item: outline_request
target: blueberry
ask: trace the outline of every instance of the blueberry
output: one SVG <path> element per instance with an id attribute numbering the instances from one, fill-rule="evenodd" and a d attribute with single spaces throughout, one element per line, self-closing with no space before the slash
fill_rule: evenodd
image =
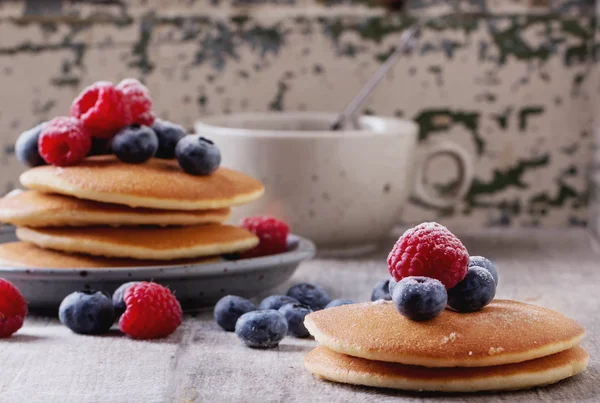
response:
<path id="1" fill-rule="evenodd" d="M 247 299 L 237 296 L 229 295 L 220 299 L 214 307 L 214 318 L 218 325 L 227 331 L 234 331 L 235 329 L 236 323 L 243 314 L 256 310 L 256 305 Z"/>
<path id="2" fill-rule="evenodd" d="M 118 159 L 126 163 L 137 164 L 144 163 L 156 154 L 158 147 L 158 139 L 151 127 L 135 124 L 122 129 L 113 137 L 111 145 L 112 150 Z"/>
<path id="3" fill-rule="evenodd" d="M 393 290 L 397 284 L 398 283 L 396 279 L 392 276 L 390 278 L 388 287 L 390 296 L 392 295 L 393 291 Z"/>
<path id="4" fill-rule="evenodd" d="M 300 303 L 296 299 L 286 295 L 273 295 L 267 297 L 261 301 L 258 308 L 262 310 L 267 309 L 273 309 L 277 310 L 286 304 L 291 303 Z"/>
<path id="5" fill-rule="evenodd" d="M 416 321 L 423 321 L 431 319 L 439 315 L 444 309 L 446 305 L 448 297 L 445 287 L 439 280 L 431 278 L 418 276 L 405 277 L 397 283 L 393 290 L 392 299 L 397 310 L 404 316 Z"/>
<path id="6" fill-rule="evenodd" d="M 313 312 L 308 306 L 297 303 L 288 303 L 279 308 L 279 312 L 283 314 L 287 320 L 288 328 L 288 334 L 296 337 L 301 338 L 308 337 L 310 334 L 306 328 L 304 324 L 304 320 L 305 316 L 312 312 Z"/>
<path id="7" fill-rule="evenodd" d="M 384 300 L 391 300 L 391 296 L 389 290 L 389 284 L 390 280 L 383 280 L 379 282 L 378 282 L 373 289 L 371 297 L 371 301 L 375 301 L 383 299 Z"/>
<path id="8" fill-rule="evenodd" d="M 238 320 L 235 326 L 235 332 L 239 339 L 243 341 L 247 346 L 255 348 L 272 348 L 278 346 L 279 342 L 284 338 L 288 330 L 288 325 L 285 316 L 276 310 L 259 310 L 243 314 Z"/>
<path id="9" fill-rule="evenodd" d="M 46 163 L 38 152 L 38 141 L 40 134 L 46 123 L 44 122 L 20 134 L 15 144 L 15 154 L 20 162 L 30 167 L 45 165 Z"/>
<path id="10" fill-rule="evenodd" d="M 126 309 L 126 305 L 123 298 L 126 291 L 132 286 L 139 283 L 138 281 L 128 282 L 123 284 L 116 289 L 112 296 L 112 301 L 116 316 L 119 317 L 124 313 Z"/>
<path id="11" fill-rule="evenodd" d="M 89 150 L 88 156 L 105 155 L 112 154 L 111 145 L 111 139 L 106 139 L 96 138 L 92 137 L 92 143 L 90 151 Z"/>
<path id="12" fill-rule="evenodd" d="M 474 312 L 480 310 L 491 302 L 495 296 L 496 288 L 496 284 L 492 275 L 487 269 L 477 266 L 470 266 L 465 277 L 465 278 L 454 287 L 448 291 L 448 305 L 452 308 L 460 312 Z"/>
<path id="13" fill-rule="evenodd" d="M 216 147 L 212 141 L 198 135 L 189 135 L 181 139 L 177 144 L 175 151 L 176 156 L 180 166 L 187 173 L 194 175 L 208 175 L 215 171 L 219 166 L 221 161 L 221 155 L 220 150 Z"/>
<path id="14" fill-rule="evenodd" d="M 76 333 L 83 334 L 102 334 L 108 332 L 116 318 L 115 313 L 111 299 L 105 294 L 99 291 L 91 291 L 78 291 L 68 295 L 61 303 L 59 309 L 59 319 L 61 323 Z"/>
<path id="15" fill-rule="evenodd" d="M 291 287 L 286 294 L 295 299 L 300 303 L 309 306 L 314 311 L 316 311 L 324 308 L 331 300 L 326 291 L 321 286 L 305 283 L 301 283 Z"/>
<path id="16" fill-rule="evenodd" d="M 171 122 L 158 119 L 156 119 L 152 127 L 158 138 L 158 150 L 155 156 L 156 158 L 167 159 L 171 159 L 175 158 L 175 149 L 178 142 L 181 139 L 187 134 L 186 130 L 181 126 Z"/>
<path id="17" fill-rule="evenodd" d="M 499 279 L 497 269 L 493 263 L 488 259 L 482 256 L 471 256 L 469 260 L 469 267 L 473 266 L 477 266 L 482 267 L 489 271 L 493 278 L 497 287 Z"/>
<path id="18" fill-rule="evenodd" d="M 325 309 L 331 308 L 334 307 L 352 304 L 356 303 L 352 300 L 346 299 L 334 299 L 336 300 L 332 300 L 329 304 L 326 305 Z"/>

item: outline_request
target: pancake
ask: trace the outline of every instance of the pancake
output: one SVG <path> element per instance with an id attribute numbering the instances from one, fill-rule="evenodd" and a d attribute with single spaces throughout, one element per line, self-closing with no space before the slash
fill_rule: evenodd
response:
<path id="1" fill-rule="evenodd" d="M 544 308 L 515 301 L 495 300 L 481 311 L 473 313 L 458 313 L 448 309 L 432 320 L 421 322 L 411 320 L 398 313 L 391 301 L 347 305 L 310 313 L 305 319 L 306 327 L 319 343 L 337 352 L 366 359 L 432 367 L 480 367 L 521 362 L 553 354 L 571 348 L 579 343 L 586 336 L 583 326 L 559 313 Z"/>
<path id="2" fill-rule="evenodd" d="M 32 243 L 42 248 L 107 257 L 120 257 L 147 260 L 163 260 L 184 259 L 218 255 L 249 250 L 258 244 L 259 240 L 255 235 L 244 229 L 227 225 L 208 224 L 204 225 L 180 227 L 152 227 L 148 228 L 132 227 L 82 227 L 60 228 L 17 228 L 16 235 L 20 240 Z"/>
<path id="3" fill-rule="evenodd" d="M 317 376 L 333 381 L 350 384 L 415 391 L 462 392 L 517 390 L 555 383 L 584 371 L 588 364 L 589 356 L 581 347 L 577 346 L 555 354 L 520 363 L 477 368 L 432 368 L 367 360 L 337 353 L 320 345 L 305 356 L 305 367 Z"/>
<path id="4" fill-rule="evenodd" d="M 88 200 L 138 207 L 173 210 L 203 210 L 229 207 L 250 202 L 260 197 L 264 191 L 263 185 L 258 181 L 241 173 L 221 167 L 209 176 L 196 176 L 185 173 L 179 166 L 176 160 L 152 159 L 142 164 L 128 164 L 121 162 L 113 156 L 97 156 L 88 158 L 78 165 L 69 167 L 41 166 L 30 169 L 23 173 L 20 178 L 21 184 L 28 188 L 45 192 L 62 194 Z"/>
<path id="5" fill-rule="evenodd" d="M 142 260 L 119 258 L 108 258 L 79 254 L 73 254 L 45 249 L 40 248 L 33 244 L 25 242 L 12 242 L 8 243 L 0 244 L 0 266 L 4 266 L 47 269 L 84 269 L 103 268 L 124 268 L 144 266 L 155 266 L 191 264 L 195 264 L 212 263 L 221 261 L 222 257 L 210 257 L 194 259 L 183 259 L 166 262 L 162 261 Z"/>
<path id="6" fill-rule="evenodd" d="M 82 226 L 105 225 L 117 226 L 126 225 L 158 225 L 162 226 L 181 225 L 194 225 L 210 223 L 221 223 L 228 219 L 230 214 L 230 209 L 226 208 L 213 210 L 185 211 L 161 210 L 142 208 L 137 209 L 121 205 L 104 203 L 74 198 L 56 194 L 45 193 L 34 191 L 26 191 L 0 198 L 0 222 L 8 223 L 17 226 L 38 227 L 58 226 Z"/>

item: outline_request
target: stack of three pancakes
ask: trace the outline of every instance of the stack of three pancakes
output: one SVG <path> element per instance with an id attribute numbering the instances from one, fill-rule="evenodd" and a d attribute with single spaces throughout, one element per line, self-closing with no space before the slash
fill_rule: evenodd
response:
<path id="1" fill-rule="evenodd" d="M 508 300 L 495 300 L 481 311 L 473 313 L 460 313 L 447 309 L 434 319 L 422 322 L 412 321 L 399 314 L 391 301 L 348 305 L 315 312 L 305 317 L 305 326 L 320 344 L 305 357 L 305 367 L 319 377 L 336 382 L 377 387 L 416 391 L 461 392 L 516 390 L 551 384 L 580 373 L 588 366 L 589 356 L 579 345 L 585 335 L 585 329 L 578 323 L 557 312 L 529 304 Z"/>
<path id="2" fill-rule="evenodd" d="M 124 164 L 112 156 L 100 156 L 86 159 L 82 164 L 69 167 L 43 166 L 30 169 L 20 176 L 21 184 L 30 190 L 9 194 L 0 200 L 0 222 L 17 226 L 16 234 L 20 242 L 0 244 L 0 264 L 37 268 L 65 268 L 122 267 L 187 263 L 212 260 L 221 255 L 246 251 L 258 245 L 258 237 L 240 227 L 222 224 L 228 219 L 231 207 L 253 201 L 262 195 L 264 188 L 259 181 L 238 172 L 221 167 L 209 176 L 193 176 L 181 171 L 176 161 L 155 159 L 139 165 Z"/>

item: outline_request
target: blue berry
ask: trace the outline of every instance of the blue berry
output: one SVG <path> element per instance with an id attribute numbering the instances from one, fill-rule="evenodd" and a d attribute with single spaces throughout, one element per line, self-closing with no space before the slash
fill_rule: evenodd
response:
<path id="1" fill-rule="evenodd" d="M 247 299 L 237 296 L 229 295 L 220 299 L 214 307 L 214 318 L 218 325 L 227 331 L 234 331 L 235 329 L 236 323 L 243 314 L 256 310 L 256 305 Z"/>
<path id="2" fill-rule="evenodd" d="M 215 171 L 219 166 L 221 162 L 221 154 L 219 149 L 215 146 L 213 142 L 199 135 L 189 135 L 181 139 L 177 144 L 175 151 L 176 157 L 180 166 L 186 173 L 194 175 L 208 175 Z"/>
<path id="3" fill-rule="evenodd" d="M 336 300 L 332 300 L 329 304 L 326 305 L 325 309 L 331 308 L 334 307 L 352 304 L 356 303 L 352 300 L 346 299 L 334 299 Z"/>
<path id="4" fill-rule="evenodd" d="M 27 166 L 32 167 L 43 165 L 47 165 L 38 150 L 38 141 L 41 132 L 46 123 L 42 123 L 20 134 L 15 144 L 15 153 L 19 161 Z"/>
<path id="5" fill-rule="evenodd" d="M 158 139 L 155 133 L 150 127 L 135 124 L 122 129 L 116 134 L 112 140 L 111 146 L 112 150 L 118 159 L 126 163 L 137 164 L 144 163 L 155 155 L 158 149 Z"/>
<path id="6" fill-rule="evenodd" d="M 88 156 L 105 155 L 112 154 L 111 145 L 111 139 L 105 139 L 92 137 L 92 143 L 89 153 L 88 151 Z"/>
<path id="7" fill-rule="evenodd" d="M 175 158 L 175 149 L 178 142 L 181 139 L 187 134 L 186 130 L 181 126 L 171 122 L 158 119 L 156 119 L 152 127 L 158 138 L 159 145 L 155 157 L 163 159 L 171 159 Z"/>
<path id="8" fill-rule="evenodd" d="M 398 283 L 396 279 L 392 276 L 390 278 L 388 287 L 390 296 L 392 295 L 393 291 L 393 290 L 397 284 Z"/>
<path id="9" fill-rule="evenodd" d="M 59 319 L 61 323 L 76 333 L 83 334 L 102 334 L 108 332 L 116 319 L 115 313 L 111 299 L 105 294 L 99 291 L 77 291 L 67 296 L 61 303 L 59 309 Z"/>
<path id="10" fill-rule="evenodd" d="M 405 277 L 397 283 L 393 290 L 392 299 L 397 310 L 404 316 L 416 321 L 423 321 L 431 319 L 439 315 L 444 309 L 446 305 L 448 297 L 445 287 L 439 280 L 431 278 L 418 276 Z"/>
<path id="11" fill-rule="evenodd" d="M 116 316 L 119 317 L 124 313 L 126 309 L 126 305 L 123 298 L 126 291 L 132 286 L 139 283 L 138 281 L 128 282 L 123 284 L 116 289 L 112 296 L 112 301 Z"/>
<path id="12" fill-rule="evenodd" d="M 301 283 L 291 287 L 288 291 L 287 295 L 294 298 L 302 304 L 310 307 L 314 311 L 316 311 L 324 308 L 331 300 L 327 292 L 320 286 L 307 283 Z"/>
<path id="13" fill-rule="evenodd" d="M 497 287 L 499 279 L 497 269 L 493 263 L 488 259 L 484 257 L 480 256 L 471 256 L 469 260 L 469 267 L 473 266 L 477 266 L 482 267 L 489 271 L 493 278 Z"/>
<path id="14" fill-rule="evenodd" d="M 259 309 L 263 310 L 268 309 L 273 309 L 277 310 L 286 304 L 291 303 L 300 303 L 296 299 L 286 295 L 273 295 L 267 297 L 261 301 L 259 305 Z"/>
<path id="15" fill-rule="evenodd" d="M 465 277 L 465 278 L 454 287 L 448 291 L 448 305 L 457 311 L 462 312 L 474 312 L 480 310 L 491 302 L 495 296 L 496 288 L 496 284 L 492 275 L 487 269 L 477 266 L 470 266 Z"/>
<path id="16" fill-rule="evenodd" d="M 288 331 L 288 325 L 285 316 L 277 310 L 259 310 L 243 314 L 238 320 L 235 326 L 235 332 L 239 339 L 244 342 L 247 346 L 255 348 L 272 348 L 278 346 L 279 342 L 284 338 Z"/>
<path id="17" fill-rule="evenodd" d="M 376 284 L 372 292 L 371 299 L 371 301 L 375 301 L 383 299 L 384 300 L 391 300 L 391 296 L 389 290 L 389 281 L 391 280 L 382 280 Z"/>
<path id="18" fill-rule="evenodd" d="M 279 312 L 284 315 L 287 321 L 288 325 L 288 334 L 295 337 L 300 338 L 308 337 L 310 334 L 306 328 L 304 324 L 304 317 L 313 311 L 309 307 L 298 303 L 288 303 L 279 308 Z"/>

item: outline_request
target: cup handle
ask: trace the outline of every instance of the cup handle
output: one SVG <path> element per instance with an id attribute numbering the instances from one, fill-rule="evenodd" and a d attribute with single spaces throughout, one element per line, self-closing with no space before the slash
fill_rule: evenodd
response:
<path id="1" fill-rule="evenodd" d="M 419 144 L 418 161 L 416 167 L 417 171 L 415 177 L 414 195 L 422 202 L 430 206 L 440 208 L 449 207 L 460 201 L 467 193 L 470 188 L 474 173 L 473 164 L 473 160 L 471 154 L 461 146 L 454 142 L 441 139 L 436 139 Z M 458 184 L 452 194 L 442 196 L 435 194 L 431 188 L 426 185 L 425 174 L 426 163 L 432 159 L 441 155 L 448 155 L 452 157 L 457 164 L 459 169 L 459 175 Z"/>

